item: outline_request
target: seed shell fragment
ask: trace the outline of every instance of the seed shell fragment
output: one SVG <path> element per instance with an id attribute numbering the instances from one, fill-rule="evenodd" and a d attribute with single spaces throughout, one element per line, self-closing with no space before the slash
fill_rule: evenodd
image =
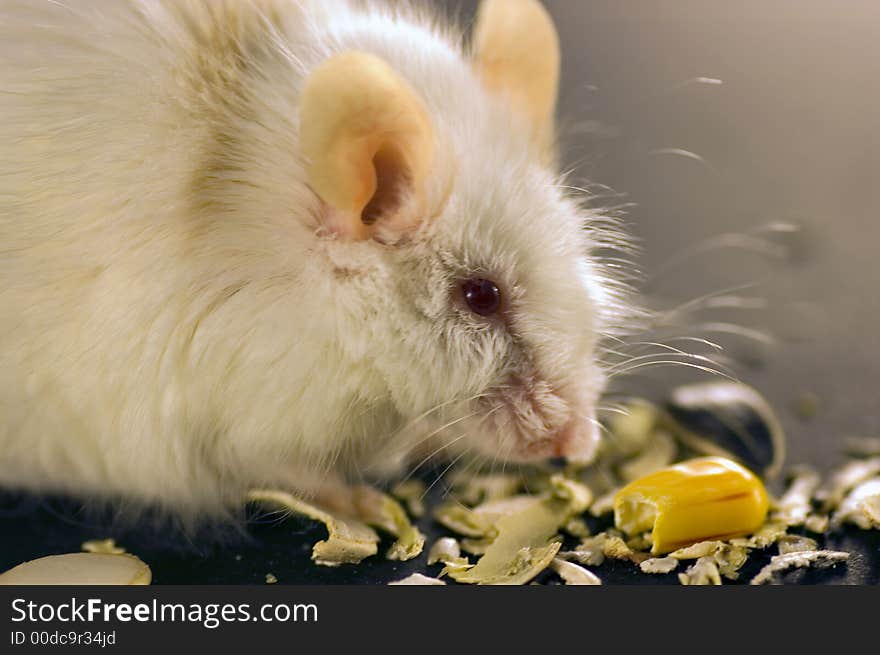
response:
<path id="1" fill-rule="evenodd" d="M 433 578 L 420 573 L 414 573 L 405 578 L 395 581 L 389 582 L 388 585 L 395 586 L 395 585 L 404 586 L 410 585 L 427 586 L 439 586 L 446 585 L 446 582 L 437 578 Z"/>
<path id="2" fill-rule="evenodd" d="M 565 582 L 568 585 L 602 585 L 601 580 L 597 575 L 581 566 L 557 557 L 551 561 L 550 566 Z"/>
<path id="3" fill-rule="evenodd" d="M 773 556 L 770 563 L 763 567 L 755 577 L 750 581 L 750 585 L 758 585 L 777 582 L 779 575 L 791 569 L 798 568 L 827 568 L 848 560 L 850 554 L 846 552 L 826 550 L 816 550 L 812 551 L 799 551 Z"/>
<path id="4" fill-rule="evenodd" d="M 721 381 L 681 386 L 674 390 L 666 407 L 673 431 L 686 446 L 698 454 L 722 456 L 738 461 L 748 468 L 760 472 L 764 477 L 773 478 L 781 469 L 786 449 L 786 436 L 780 420 L 766 399 L 755 389 L 739 382 Z"/>
<path id="5" fill-rule="evenodd" d="M 48 556 L 22 563 L 0 575 L 0 585 L 149 585 L 152 577 L 150 567 L 138 558 L 129 554 L 117 554 L 82 552 Z"/>
<path id="6" fill-rule="evenodd" d="M 377 553 L 379 538 L 376 532 L 363 522 L 352 519 L 341 519 L 315 506 L 305 502 L 286 492 L 275 490 L 253 490 L 248 493 L 248 499 L 255 502 L 283 508 L 300 515 L 324 523 L 328 531 L 328 539 L 315 543 L 312 552 L 312 560 L 321 565 L 333 567 L 348 563 L 356 564 L 364 559 Z"/>

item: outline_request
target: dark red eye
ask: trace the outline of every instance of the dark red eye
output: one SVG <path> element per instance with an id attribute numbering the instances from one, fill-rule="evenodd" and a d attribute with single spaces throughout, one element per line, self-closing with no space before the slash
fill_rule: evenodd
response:
<path id="1" fill-rule="evenodd" d="M 489 280 L 483 279 L 473 279 L 462 282 L 462 289 L 465 301 L 470 309 L 477 314 L 484 316 L 490 315 L 498 311 L 501 303 L 501 294 L 499 289 L 495 283 Z"/>

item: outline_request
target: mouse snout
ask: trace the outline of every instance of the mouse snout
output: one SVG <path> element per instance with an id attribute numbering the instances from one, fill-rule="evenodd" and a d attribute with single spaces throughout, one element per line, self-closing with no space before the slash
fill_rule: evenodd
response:
<path id="1" fill-rule="evenodd" d="M 569 462 L 575 464 L 588 464 L 594 459 L 600 438 L 598 424 L 595 418 L 588 416 L 584 417 L 579 415 L 571 420 L 558 431 L 553 438 L 553 456 L 565 458 Z"/>
<path id="2" fill-rule="evenodd" d="M 531 374 L 508 377 L 505 382 L 484 395 L 479 402 L 485 409 L 481 433 L 491 438 L 477 440 L 476 447 L 482 452 L 508 461 L 531 462 L 553 458 L 563 458 L 572 464 L 588 464 L 595 458 L 600 439 L 599 423 L 596 417 L 596 394 L 585 384 L 552 384 Z"/>

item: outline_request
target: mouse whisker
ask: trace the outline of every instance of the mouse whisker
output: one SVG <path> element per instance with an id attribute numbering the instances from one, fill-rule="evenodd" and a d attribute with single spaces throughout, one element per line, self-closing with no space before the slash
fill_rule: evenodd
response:
<path id="1" fill-rule="evenodd" d="M 763 331 L 730 323 L 716 322 L 710 323 L 701 323 L 694 326 L 694 329 L 704 330 L 710 332 L 731 334 L 749 339 L 770 345 L 776 344 L 776 341 L 773 336 Z"/>
<path id="2" fill-rule="evenodd" d="M 619 414 L 625 416 L 629 416 L 631 412 L 628 411 L 623 405 L 615 404 L 611 405 L 605 404 L 600 404 L 597 408 L 598 412 L 608 413 L 612 413 Z"/>
<path id="3" fill-rule="evenodd" d="M 677 253 L 668 259 L 665 264 L 653 273 L 650 283 L 655 284 L 669 273 L 689 260 L 715 251 L 729 249 L 740 249 L 760 255 L 770 259 L 781 260 L 788 256 L 788 249 L 767 239 L 749 233 L 726 233 L 715 236 L 693 245 Z"/>
<path id="4" fill-rule="evenodd" d="M 653 359 L 671 356 L 667 353 L 654 353 L 633 357 L 628 359 L 618 365 L 612 367 L 606 372 L 612 375 L 618 372 L 619 369 L 628 367 L 638 362 L 647 362 Z M 691 360 L 695 360 L 711 364 L 717 364 L 717 362 L 708 357 L 701 355 L 686 353 L 679 351 L 678 356 Z"/>
<path id="5" fill-rule="evenodd" d="M 467 431 L 454 439 L 440 446 L 426 456 L 407 473 L 402 479 L 408 479 L 414 475 L 421 467 L 441 452 L 450 447 L 467 436 Z"/>
<path id="6" fill-rule="evenodd" d="M 647 346 L 651 346 L 670 351 L 685 354 L 687 352 L 666 343 L 662 343 L 653 341 L 640 341 L 626 344 L 628 346 L 636 346 L 640 349 Z M 713 342 L 695 337 L 680 337 L 676 338 L 671 338 L 667 341 L 695 341 L 709 346 L 715 350 L 722 351 L 723 347 Z"/>
<path id="7" fill-rule="evenodd" d="M 449 470 L 469 452 L 469 449 L 466 449 L 449 463 L 443 470 L 431 483 L 420 496 L 420 499 L 424 499 L 431 490 L 446 474 Z M 464 433 L 452 442 L 449 445 L 465 437 L 467 433 Z"/>
<path id="8" fill-rule="evenodd" d="M 656 319 L 652 326 L 653 327 L 664 325 L 669 325 L 676 317 L 688 311 L 692 311 L 705 305 L 705 303 L 720 296 L 727 296 L 733 293 L 757 288 L 759 284 L 755 282 L 729 287 L 702 295 L 684 302 L 666 311 L 654 313 Z"/>
<path id="9" fill-rule="evenodd" d="M 491 416 L 504 407 L 504 403 L 500 402 L 492 407 L 480 420 L 481 425 L 485 423 Z M 496 464 L 498 456 L 499 449 L 494 449 L 493 454 L 492 461 L 490 465 L 490 470 L 493 470 Z M 502 439 L 506 436 L 506 432 L 502 434 Z"/>
<path id="10" fill-rule="evenodd" d="M 659 360 L 639 363 L 627 368 L 620 369 L 609 375 L 609 379 L 624 374 L 643 368 L 651 366 L 659 367 L 664 366 L 681 366 L 695 369 L 707 373 L 720 376 L 735 382 L 740 381 L 734 376 L 712 368 L 691 363 L 673 360 Z"/>
<path id="11" fill-rule="evenodd" d="M 442 425 L 421 438 L 415 443 L 411 444 L 411 448 L 414 448 L 422 444 L 446 429 L 461 422 L 474 417 L 479 413 L 475 411 L 456 418 Z"/>
<path id="12" fill-rule="evenodd" d="M 469 473 L 478 467 L 480 461 L 479 457 L 470 457 L 466 462 L 463 468 L 454 470 L 457 479 L 462 479 L 467 477 Z M 442 495 L 444 499 L 448 497 L 455 487 L 455 481 L 450 485 L 446 485 L 444 481 L 440 483 L 444 485 L 444 490 Z M 468 448 L 461 454 L 465 456 L 471 454 L 473 448 Z"/>
<path id="13" fill-rule="evenodd" d="M 441 446 L 424 458 L 415 466 L 411 469 L 404 479 L 411 477 L 417 470 L 431 459 L 441 452 L 469 434 L 469 432 L 466 432 L 455 439 Z M 464 420 L 478 416 L 479 412 L 473 412 L 450 422 L 429 434 L 428 436 L 423 438 L 417 443 L 413 445 L 413 448 L 445 429 Z M 503 408 L 503 404 L 500 403 L 484 414 L 481 420 L 486 420 L 499 409 Z"/>
<path id="14" fill-rule="evenodd" d="M 438 404 L 412 419 L 396 430 L 395 435 L 392 439 L 402 436 L 405 438 L 405 432 L 421 421 L 425 419 L 433 413 L 450 405 L 456 403 L 461 403 L 463 404 L 475 401 L 487 396 L 487 392 L 480 392 L 469 397 L 461 398 L 453 398 Z"/>

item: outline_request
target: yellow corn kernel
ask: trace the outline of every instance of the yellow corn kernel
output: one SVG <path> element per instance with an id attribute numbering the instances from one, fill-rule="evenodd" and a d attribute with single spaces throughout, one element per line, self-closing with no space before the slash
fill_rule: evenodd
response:
<path id="1" fill-rule="evenodd" d="M 720 457 L 705 457 L 690 460 L 655 472 L 634 481 L 619 491 L 614 498 L 614 515 L 616 527 L 630 536 L 652 530 L 652 554 L 663 554 L 703 540 L 719 540 L 751 533 L 764 523 L 768 506 L 767 493 L 761 481 L 751 472 L 733 461 Z"/>

